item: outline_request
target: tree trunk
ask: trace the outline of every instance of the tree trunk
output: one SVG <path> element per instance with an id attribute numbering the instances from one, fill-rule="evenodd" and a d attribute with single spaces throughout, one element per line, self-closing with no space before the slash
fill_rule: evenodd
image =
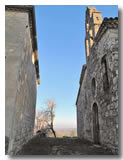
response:
<path id="1" fill-rule="evenodd" d="M 56 138 L 56 134 L 53 128 L 51 128 L 51 129 L 53 133 L 55 138 Z"/>
<path id="2" fill-rule="evenodd" d="M 53 128 L 53 123 L 51 121 L 51 126 L 50 126 L 55 138 L 56 138 L 56 134 Z"/>

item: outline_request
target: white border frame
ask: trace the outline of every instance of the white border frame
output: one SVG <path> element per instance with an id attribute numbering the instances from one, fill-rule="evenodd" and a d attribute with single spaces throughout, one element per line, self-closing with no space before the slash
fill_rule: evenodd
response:
<path id="1" fill-rule="evenodd" d="M 0 44 L 1 49 L 0 56 L 0 123 L 0 158 L 1 160 L 6 159 L 12 159 L 12 157 L 8 156 L 5 156 L 5 5 L 49 5 L 119 5 L 120 14 L 119 15 L 119 39 L 119 52 L 122 53 L 122 38 L 123 34 L 122 29 L 122 17 L 123 1 L 121 0 L 0 0 Z M 119 89 L 120 97 L 119 106 L 121 107 L 120 110 L 120 123 L 122 123 L 123 118 L 122 118 L 121 114 L 123 113 L 122 104 L 122 91 L 123 87 L 121 83 L 123 79 L 122 80 L 123 73 L 122 71 L 123 63 L 121 63 L 121 61 L 123 62 L 123 57 L 121 53 L 119 60 L 119 69 L 120 73 L 119 76 Z M 120 156 L 118 157 L 113 156 L 115 157 L 110 156 L 106 157 L 102 156 L 98 157 L 99 156 L 93 157 L 86 156 L 82 156 L 80 157 L 76 157 L 76 159 L 91 159 L 89 158 L 98 159 L 108 159 L 113 159 L 111 158 L 118 159 L 123 159 L 123 157 Z M 17 157 L 18 160 L 19 159 L 53 159 L 62 159 L 64 158 L 45 157 L 30 156 L 26 157 Z M 121 147 L 122 149 L 122 137 L 120 137 L 121 139 L 120 138 Z M 75 159 L 75 157 L 68 157 L 65 159 L 73 159 L 71 158 Z M 120 136 L 122 136 L 122 128 L 121 129 Z M 16 159 L 16 157 L 13 158 L 15 159 Z M 119 126 L 122 127 L 121 125 Z"/>

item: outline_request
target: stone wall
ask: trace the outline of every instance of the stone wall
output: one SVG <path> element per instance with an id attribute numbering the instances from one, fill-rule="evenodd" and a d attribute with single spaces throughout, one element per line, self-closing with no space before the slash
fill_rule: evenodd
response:
<path id="1" fill-rule="evenodd" d="M 82 138 L 83 137 L 89 140 L 94 142 L 94 105 L 96 105 L 98 109 L 98 113 L 99 133 L 99 143 L 112 149 L 113 152 L 116 153 L 118 152 L 118 28 L 116 29 L 109 29 L 109 28 L 105 30 L 105 31 L 100 37 L 100 39 L 97 39 L 94 43 L 91 49 L 90 56 L 88 56 L 87 61 L 87 68 L 86 72 L 84 76 L 84 80 L 82 84 L 80 84 L 80 94 L 78 95 L 77 108 L 77 117 L 79 124 L 77 124 L 78 134 L 78 136 Z"/>
<path id="2" fill-rule="evenodd" d="M 6 113 L 5 117 L 6 121 L 5 125 L 6 131 L 6 135 L 9 139 L 9 145 L 8 154 L 16 154 L 16 153 L 24 143 L 25 143 L 30 139 L 33 134 L 34 122 L 35 117 L 36 97 L 36 75 L 35 66 L 32 62 L 32 45 L 29 24 L 29 17 L 28 12 L 27 12 L 6 11 L 5 16 L 5 36 L 6 42 L 5 40 L 6 48 L 6 56 L 5 69 L 6 75 L 5 79 L 6 87 L 6 104 L 5 113 Z"/>

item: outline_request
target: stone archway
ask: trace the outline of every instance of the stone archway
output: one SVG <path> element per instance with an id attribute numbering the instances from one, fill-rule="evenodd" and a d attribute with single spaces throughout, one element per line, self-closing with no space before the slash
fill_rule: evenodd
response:
<path id="1" fill-rule="evenodd" d="M 94 103 L 93 106 L 93 139 L 95 144 L 99 144 L 100 143 L 100 139 L 99 136 L 100 138 L 99 131 L 99 125 L 98 112 L 98 107 L 96 103 Z"/>

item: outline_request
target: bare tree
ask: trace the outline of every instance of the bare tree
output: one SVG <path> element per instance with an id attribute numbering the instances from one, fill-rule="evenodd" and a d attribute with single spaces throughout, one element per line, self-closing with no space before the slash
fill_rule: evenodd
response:
<path id="1" fill-rule="evenodd" d="M 41 129 L 42 128 L 46 128 L 47 124 L 46 117 L 44 113 L 45 113 L 43 110 L 41 111 L 38 110 L 36 113 L 35 123 L 35 127 L 36 131 Z"/>
<path id="2" fill-rule="evenodd" d="M 51 129 L 53 133 L 55 138 L 56 138 L 56 134 L 54 128 L 54 119 L 55 115 L 54 110 L 56 106 L 55 102 L 53 100 L 49 99 L 46 101 L 47 108 L 48 107 L 46 112 L 48 117 L 48 123 L 49 129 Z"/>
<path id="3" fill-rule="evenodd" d="M 53 100 L 49 99 L 45 102 L 46 106 L 43 110 L 42 108 L 41 111 L 37 111 L 36 115 L 36 119 L 35 126 L 36 130 L 40 130 L 46 128 L 44 129 L 51 130 L 55 138 L 56 138 L 56 135 L 53 124 L 54 124 L 54 120 L 55 114 L 54 110 L 56 106 L 55 102 Z"/>

